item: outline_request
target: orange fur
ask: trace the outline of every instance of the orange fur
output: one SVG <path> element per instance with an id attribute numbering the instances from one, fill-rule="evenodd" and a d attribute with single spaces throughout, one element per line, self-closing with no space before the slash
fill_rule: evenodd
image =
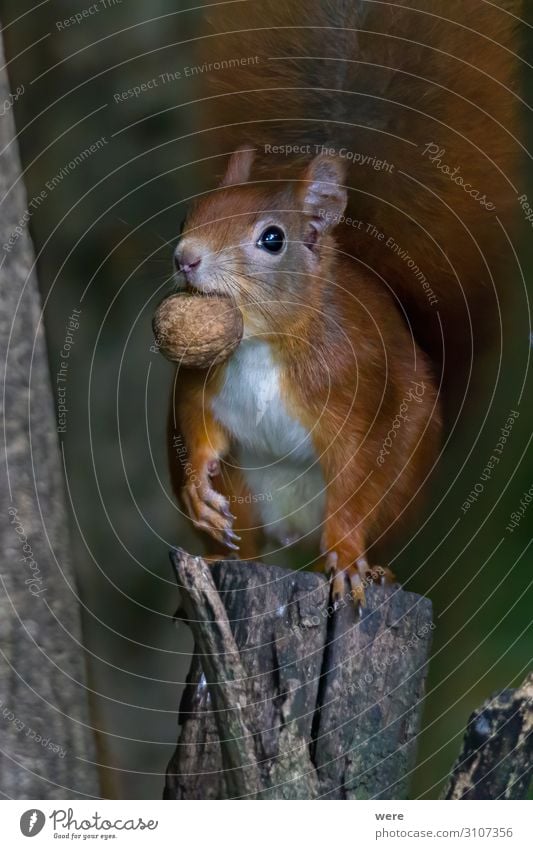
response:
<path id="1" fill-rule="evenodd" d="M 307 229 L 316 216 L 304 213 L 306 187 L 314 177 L 309 171 L 301 187 L 283 186 L 276 193 L 260 187 L 226 187 L 199 203 L 189 216 L 183 236 L 184 245 L 193 243 L 203 263 L 212 263 L 194 281 L 194 286 L 212 285 L 235 299 L 244 314 L 246 334 L 266 339 L 282 378 L 280 402 L 310 434 L 324 477 L 326 504 L 323 544 L 324 550 L 337 552 L 340 568 L 348 569 L 394 526 L 420 490 L 439 449 L 440 414 L 434 377 L 428 359 L 418 347 L 388 292 L 375 279 L 338 251 L 328 227 L 314 251 L 306 245 Z M 198 527 L 203 527 L 202 505 L 191 508 L 191 492 L 199 487 L 212 488 L 226 496 L 231 512 L 238 512 L 237 525 L 210 510 L 211 536 L 220 544 L 225 527 L 245 537 L 243 544 L 247 557 L 258 555 L 257 530 L 260 518 L 252 502 L 234 510 L 246 488 L 234 463 L 240 435 L 228 432 L 214 414 L 214 402 L 220 393 L 229 365 L 220 365 L 209 378 L 204 372 L 185 372 L 180 380 L 171 415 L 187 446 L 188 474 L 183 463 L 173 463 L 176 487 Z M 275 217 L 289 237 L 285 256 L 274 263 L 260 251 L 255 266 L 245 252 L 256 252 L 254 229 L 260 221 Z M 391 450 L 383 453 L 388 434 L 404 406 Z M 206 466 L 213 461 L 221 462 L 221 473 L 207 480 Z M 242 421 L 243 435 L 255 423 Z M 321 173 L 322 162 L 314 166 Z"/>
<path id="2" fill-rule="evenodd" d="M 409 254 L 428 280 L 438 303 L 432 304 L 404 260 L 364 230 L 340 226 L 336 236 L 343 249 L 380 278 L 390 289 L 413 325 L 417 339 L 439 365 L 445 360 L 454 382 L 469 371 L 463 364 L 500 323 L 499 309 L 508 287 L 507 277 L 499 272 L 515 262 L 503 228 L 511 233 L 518 209 L 516 188 L 521 158 L 518 20 L 523 8 L 523 0 L 502 0 L 497 4 L 479 0 L 308 0 L 304 12 L 300 0 L 247 0 L 241 3 L 221 3 L 210 10 L 210 27 L 199 44 L 199 62 L 258 56 L 258 61 L 207 73 L 199 82 L 211 128 L 204 133 L 209 152 L 229 152 L 246 143 L 257 150 L 253 179 L 297 178 L 319 145 L 373 157 L 392 164 L 392 172 L 354 164 L 347 157 L 348 216 L 374 226 Z M 446 151 L 441 161 L 494 204 L 495 210 L 485 210 L 422 153 L 429 142 Z M 283 144 L 310 144 L 310 153 L 299 156 L 264 151 Z"/>
<path id="3" fill-rule="evenodd" d="M 479 0 L 380 2 L 373 0 L 310 0 L 303 20 L 300 0 L 282 3 L 254 1 L 217 6 L 212 15 L 213 37 L 201 42 L 206 61 L 257 55 L 260 60 L 204 79 L 217 152 L 229 153 L 244 142 L 257 152 L 233 154 L 220 188 L 193 206 L 182 239 L 192 257 L 201 259 L 201 270 L 193 273 L 192 286 L 232 296 L 244 313 L 246 333 L 265 341 L 280 383 L 280 404 L 311 437 L 324 482 L 325 502 L 322 548 L 338 557 L 337 569 L 357 573 L 363 560 L 416 506 L 438 452 L 441 423 L 440 384 L 462 375 L 461 390 L 468 378 L 470 356 L 498 316 L 504 284 L 500 261 L 510 256 L 505 230 L 514 222 L 519 139 L 516 85 L 516 19 L 522 4 L 516 0 L 493 5 Z M 218 400 L 231 366 L 223 363 L 207 381 L 203 372 L 182 376 L 171 411 L 171 432 L 181 431 L 198 484 L 170 452 L 174 486 L 197 524 L 222 545 L 232 538 L 225 498 L 248 491 L 234 457 L 254 423 L 242 420 L 242 432 L 235 432 L 216 414 Z M 240 509 L 236 530 L 244 529 L 247 556 L 258 554 L 260 516 L 253 502 Z M 276 258 L 257 249 L 258 236 L 268 220 L 281 227 L 288 243 Z M 287 156 L 271 148 L 281 145 L 309 146 L 301 155 Z M 208 475 L 208 463 L 221 462 L 221 474 Z"/>

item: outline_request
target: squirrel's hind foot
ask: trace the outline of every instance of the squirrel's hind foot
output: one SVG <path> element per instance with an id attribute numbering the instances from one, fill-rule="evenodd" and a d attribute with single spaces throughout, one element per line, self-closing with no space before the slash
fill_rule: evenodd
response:
<path id="1" fill-rule="evenodd" d="M 382 585 L 395 582 L 395 578 L 390 569 L 379 566 L 370 567 L 365 556 L 359 558 L 354 562 L 343 568 L 339 563 L 338 552 L 332 551 L 325 556 L 325 571 L 330 580 L 332 601 L 336 606 L 340 605 L 342 599 L 349 593 L 359 614 L 365 606 L 365 589 L 374 583 Z"/>

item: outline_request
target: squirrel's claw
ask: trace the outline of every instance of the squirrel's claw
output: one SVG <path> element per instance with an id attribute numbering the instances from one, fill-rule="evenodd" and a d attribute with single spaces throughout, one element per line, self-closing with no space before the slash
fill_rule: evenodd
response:
<path id="1" fill-rule="evenodd" d="M 345 579 L 344 572 L 338 570 L 338 556 L 335 550 L 327 553 L 325 561 L 325 571 L 329 578 L 331 585 L 331 593 L 332 599 L 335 605 L 340 601 L 344 593 L 345 585 Z"/>
<path id="2" fill-rule="evenodd" d="M 229 548 L 235 551 L 239 551 L 239 546 L 234 543 L 240 542 L 242 538 L 237 535 L 230 529 L 226 529 L 224 532 L 224 544 Z"/>
<path id="3" fill-rule="evenodd" d="M 361 613 L 361 609 L 364 608 L 366 602 L 364 589 L 364 585 L 357 567 L 350 567 L 348 571 L 352 598 L 359 614 Z"/>

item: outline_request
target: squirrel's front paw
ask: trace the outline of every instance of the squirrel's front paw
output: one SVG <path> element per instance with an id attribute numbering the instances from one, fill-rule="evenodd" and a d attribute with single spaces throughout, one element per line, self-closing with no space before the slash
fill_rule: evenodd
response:
<path id="1" fill-rule="evenodd" d="M 230 513 L 228 501 L 211 486 L 209 475 L 207 473 L 201 478 L 188 481 L 181 491 L 181 495 L 184 506 L 193 523 L 194 527 L 209 534 L 218 542 L 230 549 L 238 551 L 237 543 L 241 540 L 232 530 L 234 516 Z"/>

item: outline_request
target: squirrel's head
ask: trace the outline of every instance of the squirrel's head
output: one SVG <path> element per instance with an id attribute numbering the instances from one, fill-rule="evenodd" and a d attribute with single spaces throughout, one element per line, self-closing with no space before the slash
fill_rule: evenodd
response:
<path id="1" fill-rule="evenodd" d="M 313 290 L 323 285 L 333 263 L 335 245 L 330 233 L 343 215 L 347 201 L 342 162 L 332 157 L 318 156 L 307 165 L 298 181 L 249 182 L 254 155 L 251 150 L 239 149 L 232 156 L 219 189 L 197 202 L 188 216 L 174 256 L 180 287 L 211 294 L 222 294 L 233 298 L 256 327 L 268 325 L 268 317 L 291 313 L 312 297 Z"/>

